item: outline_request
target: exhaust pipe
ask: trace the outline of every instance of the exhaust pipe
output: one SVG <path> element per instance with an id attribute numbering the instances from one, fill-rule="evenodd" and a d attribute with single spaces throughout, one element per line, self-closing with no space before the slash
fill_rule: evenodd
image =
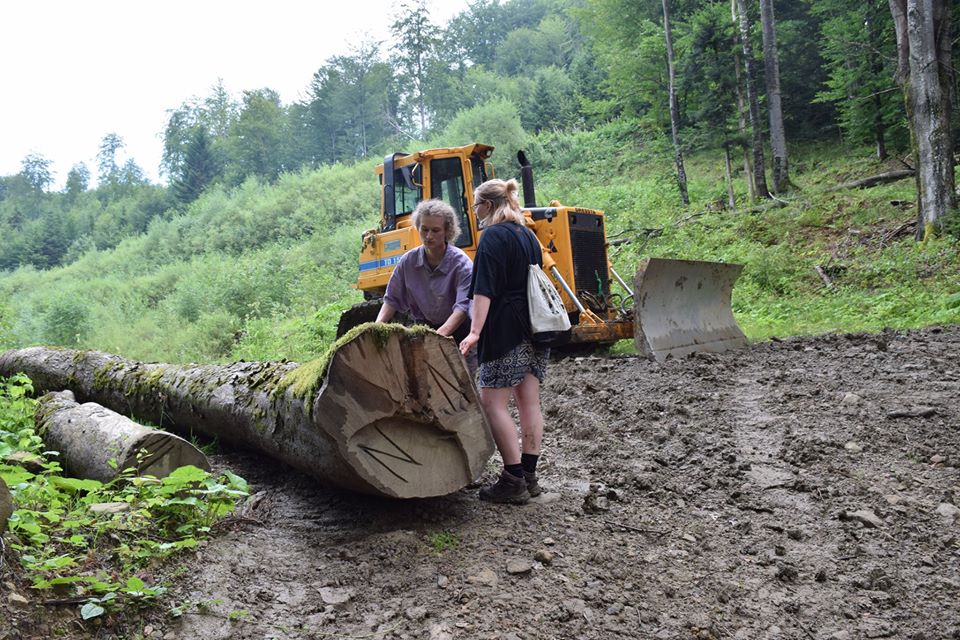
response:
<path id="1" fill-rule="evenodd" d="M 534 188 L 532 167 L 529 163 L 525 155 L 524 151 L 520 150 L 517 153 L 517 158 L 520 165 L 521 182 L 523 191 L 524 208 L 531 208 L 536 207 L 535 192 Z"/>

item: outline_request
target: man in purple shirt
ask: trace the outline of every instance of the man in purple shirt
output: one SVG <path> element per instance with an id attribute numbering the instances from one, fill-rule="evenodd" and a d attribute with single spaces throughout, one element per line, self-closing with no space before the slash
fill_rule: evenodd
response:
<path id="1" fill-rule="evenodd" d="M 469 332 L 470 324 L 469 320 L 470 300 L 468 296 L 472 273 L 472 262 L 463 251 L 451 243 L 460 233 L 459 223 L 451 206 L 440 200 L 432 199 L 421 202 L 412 213 L 412 223 L 419 233 L 422 245 L 405 253 L 397 264 L 388 283 L 377 322 L 389 322 L 397 312 L 405 313 L 413 317 L 417 322 L 429 325 L 442 335 L 454 337 L 458 344 Z"/>

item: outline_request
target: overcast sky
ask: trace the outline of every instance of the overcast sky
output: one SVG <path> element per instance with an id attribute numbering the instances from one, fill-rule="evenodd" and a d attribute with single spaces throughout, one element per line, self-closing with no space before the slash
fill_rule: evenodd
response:
<path id="1" fill-rule="evenodd" d="M 344 2 L 220 0 L 12 0 L 3 4 L 0 47 L 2 99 L 0 103 L 0 176 L 19 173 L 22 159 L 33 151 L 52 161 L 57 189 L 61 187 L 71 166 L 82 161 L 96 175 L 95 155 L 103 135 L 114 132 L 123 138 L 127 148 L 117 156 L 119 165 L 131 157 L 156 183 L 167 113 L 192 96 L 206 97 L 219 78 L 236 98 L 241 91 L 268 87 L 279 92 L 284 105 L 301 98 L 313 75 L 329 56 L 349 53 L 350 44 L 369 36 L 386 41 L 397 0 L 348 0 Z M 454 15 L 467 8 L 468 0 L 428 0 L 433 23 L 442 26 Z"/>

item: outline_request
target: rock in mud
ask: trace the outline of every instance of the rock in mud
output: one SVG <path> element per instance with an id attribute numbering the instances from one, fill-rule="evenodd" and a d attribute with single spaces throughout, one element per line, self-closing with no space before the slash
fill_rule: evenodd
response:
<path id="1" fill-rule="evenodd" d="M 498 583 L 498 579 L 496 573 L 492 570 L 488 568 L 484 568 L 476 574 L 467 578 L 467 582 L 471 584 L 475 584 L 493 587 L 496 587 Z"/>
<path id="2" fill-rule="evenodd" d="M 851 453 L 855 454 L 862 453 L 863 449 L 862 445 L 858 443 L 853 441 L 848 441 L 844 446 L 845 450 Z"/>
<path id="3" fill-rule="evenodd" d="M 582 507 L 584 512 L 590 514 L 600 513 L 609 511 L 610 507 L 608 497 L 590 493 L 584 499 Z"/>
<path id="4" fill-rule="evenodd" d="M 29 606 L 29 600 L 23 596 L 17 593 L 13 592 L 8 595 L 7 599 L 10 604 L 19 607 L 25 607 Z"/>
<path id="5" fill-rule="evenodd" d="M 840 412 L 846 414 L 854 414 L 858 413 L 863 402 L 861 397 L 856 394 L 847 392 L 842 398 L 840 404 Z"/>
<path id="6" fill-rule="evenodd" d="M 89 505 L 88 510 L 94 514 L 114 514 L 123 512 L 129 510 L 131 504 L 124 502 L 108 502 L 104 503 L 97 503 Z"/>
<path id="7" fill-rule="evenodd" d="M 420 621 L 427 617 L 428 613 L 427 608 L 423 606 L 415 606 L 407 609 L 404 613 L 405 618 L 411 621 Z"/>
<path id="8" fill-rule="evenodd" d="M 508 574 L 515 575 L 525 575 L 531 572 L 532 568 L 532 564 L 530 561 L 523 559 L 512 559 L 508 561 L 506 568 Z"/>
<path id="9" fill-rule="evenodd" d="M 349 602 L 352 597 L 352 592 L 348 589 L 328 587 L 324 587 L 320 589 L 320 595 L 323 602 L 328 605 L 336 606 L 340 606 Z"/>
<path id="10" fill-rule="evenodd" d="M 554 554 L 550 551 L 546 549 L 541 549 L 534 553 L 534 560 L 543 564 L 548 565 L 552 564 L 554 558 Z"/>
<path id="11" fill-rule="evenodd" d="M 883 520 L 876 515 L 872 510 L 863 509 L 852 512 L 843 511 L 840 515 L 840 520 L 861 522 L 865 526 L 871 528 L 881 528 L 884 524 Z"/>
<path id="12" fill-rule="evenodd" d="M 940 503 L 936 509 L 936 512 L 943 517 L 955 520 L 960 516 L 960 508 L 950 503 Z"/>

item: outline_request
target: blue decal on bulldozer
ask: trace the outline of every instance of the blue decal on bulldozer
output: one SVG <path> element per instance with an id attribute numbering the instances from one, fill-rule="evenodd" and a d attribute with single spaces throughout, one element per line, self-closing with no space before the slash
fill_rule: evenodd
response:
<path id="1" fill-rule="evenodd" d="M 365 271 L 385 267 L 393 266 L 397 264 L 402 256 L 394 256 L 388 258 L 363 262 L 359 264 L 359 271 Z"/>

